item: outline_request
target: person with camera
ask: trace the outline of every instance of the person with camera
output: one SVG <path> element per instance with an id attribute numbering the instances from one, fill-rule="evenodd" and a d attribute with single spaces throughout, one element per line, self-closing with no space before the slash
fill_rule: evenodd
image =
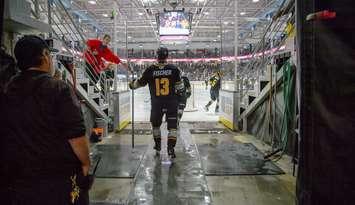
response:
<path id="1" fill-rule="evenodd" d="M 89 176 L 90 163 L 88 142 L 85 133 L 85 125 L 79 102 L 71 86 L 60 80 L 53 78 L 54 70 L 52 63 L 51 49 L 43 39 L 37 36 L 29 35 L 22 38 L 16 43 L 14 51 L 20 73 L 11 78 L 2 94 L 0 107 L 2 132 L 0 136 L 0 195 L 2 204 L 14 204 L 59 205 L 76 204 L 89 205 L 88 191 L 93 178 Z"/>

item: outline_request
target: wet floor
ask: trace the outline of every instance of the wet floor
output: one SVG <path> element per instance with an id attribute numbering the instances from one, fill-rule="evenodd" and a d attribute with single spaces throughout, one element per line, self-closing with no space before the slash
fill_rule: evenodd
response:
<path id="1" fill-rule="evenodd" d="M 198 145 L 213 144 L 217 145 L 226 142 L 251 143 L 261 151 L 266 151 L 269 147 L 260 141 L 249 135 L 231 132 L 223 133 L 214 133 L 190 134 L 190 129 L 200 129 L 223 128 L 223 126 L 215 122 L 200 122 L 196 123 L 182 123 L 181 133 L 183 137 L 179 139 L 176 151 L 177 156 L 173 164 L 167 159 L 165 148 L 160 157 L 155 157 L 152 148 L 152 136 L 144 133 L 141 135 L 136 135 L 136 144 L 141 145 L 146 145 L 139 148 L 146 147 L 147 151 L 134 178 L 98 178 L 95 182 L 90 194 L 91 202 L 104 202 L 114 204 L 152 204 L 156 205 L 165 204 L 198 205 L 202 204 L 231 205 L 293 205 L 295 200 L 295 178 L 291 175 L 292 171 L 289 157 L 285 157 L 275 164 L 287 174 L 279 175 L 259 175 L 237 176 L 205 176 L 205 171 L 202 166 L 200 155 L 197 150 Z M 130 145 L 131 139 L 131 135 L 123 132 L 123 134 L 112 134 L 100 144 L 111 144 Z M 149 124 L 136 124 L 136 128 L 146 129 L 150 128 Z"/>
<path id="2" fill-rule="evenodd" d="M 128 201 L 129 205 L 145 204 L 150 205 L 164 205 L 168 204 L 173 205 L 198 205 L 211 204 L 211 195 L 208 189 L 207 183 L 199 156 L 197 148 L 188 132 L 187 127 L 181 130 L 180 136 L 184 136 L 178 142 L 176 148 L 176 159 L 171 160 L 167 155 L 166 150 L 166 141 L 161 142 L 163 143 L 161 155 L 157 156 L 152 149 L 153 144 L 150 145 L 135 179 Z"/>

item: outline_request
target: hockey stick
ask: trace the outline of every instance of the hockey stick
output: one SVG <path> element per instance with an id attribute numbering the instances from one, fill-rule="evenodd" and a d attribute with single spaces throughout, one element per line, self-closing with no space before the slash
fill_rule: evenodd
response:
<path id="1" fill-rule="evenodd" d="M 132 123 L 131 124 L 132 128 L 131 132 L 132 130 L 132 149 L 134 149 L 135 145 L 134 141 L 135 135 L 134 118 L 134 101 L 135 103 L 134 98 L 134 89 L 131 89 L 131 100 L 132 104 L 131 109 L 131 118 Z M 132 69 L 130 69 L 132 77 L 131 79 L 133 83 L 134 80 L 134 70 Z"/>

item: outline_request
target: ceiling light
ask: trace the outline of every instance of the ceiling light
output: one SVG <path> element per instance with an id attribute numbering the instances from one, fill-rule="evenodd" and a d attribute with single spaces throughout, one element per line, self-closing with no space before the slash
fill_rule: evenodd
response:
<path id="1" fill-rule="evenodd" d="M 101 14 L 105 17 L 108 17 L 108 14 Z"/>
<path id="2" fill-rule="evenodd" d="M 93 5 L 95 5 L 97 2 L 94 0 L 90 0 L 87 2 Z"/>
<path id="3" fill-rule="evenodd" d="M 209 15 L 209 12 L 204 12 L 205 15 Z"/>
<path id="4" fill-rule="evenodd" d="M 256 3 L 260 1 L 258 0 L 252 0 L 252 2 Z"/>
<path id="5" fill-rule="evenodd" d="M 223 23 L 226 25 L 228 25 L 228 22 L 226 21 Z"/>
<path id="6" fill-rule="evenodd" d="M 217 38 L 220 38 L 221 36 L 222 35 L 218 35 Z"/>
<path id="7" fill-rule="evenodd" d="M 142 16 L 144 14 L 141 12 L 139 12 L 138 15 Z"/>
<path id="8" fill-rule="evenodd" d="M 216 42 L 217 40 L 216 39 L 212 40 Z"/>
<path id="9" fill-rule="evenodd" d="M 242 16 L 246 14 L 246 12 L 240 12 L 241 17 Z"/>
<path id="10" fill-rule="evenodd" d="M 128 36 L 129 39 L 133 37 L 129 36 Z"/>

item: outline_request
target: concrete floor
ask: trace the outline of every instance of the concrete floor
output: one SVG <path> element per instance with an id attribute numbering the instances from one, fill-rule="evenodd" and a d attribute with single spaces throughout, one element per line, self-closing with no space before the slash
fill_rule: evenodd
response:
<path id="1" fill-rule="evenodd" d="M 212 204 L 219 205 L 291 205 L 295 204 L 295 179 L 292 175 L 291 157 L 285 156 L 276 163 L 281 168 L 287 173 L 283 175 L 253 176 L 206 176 L 207 184 L 212 197 Z M 108 202 L 116 204 L 125 204 L 130 192 L 134 185 L 134 179 L 103 179 L 101 178 L 96 180 L 90 194 L 91 202 Z M 232 133 L 232 135 L 224 135 L 212 136 L 197 134 L 192 135 L 193 139 L 197 144 L 220 141 L 229 141 L 233 140 L 238 142 L 247 143 L 253 143 L 259 150 L 264 151 L 270 150 L 268 146 L 250 135 L 239 133 Z M 131 144 L 131 135 L 112 134 L 100 144 Z M 222 125 L 216 122 L 199 122 L 193 124 L 193 128 L 223 128 Z M 135 144 L 148 144 L 152 142 L 152 137 L 148 135 L 136 135 Z M 149 129 L 150 125 L 145 123 L 143 124 L 136 124 L 136 129 Z M 129 125 L 126 129 L 130 129 Z"/>
<path id="2" fill-rule="evenodd" d="M 292 176 L 292 166 L 290 157 L 285 156 L 276 163 L 287 174 L 281 175 L 234 176 L 206 176 L 207 185 L 212 197 L 212 204 L 219 205 L 295 205 L 295 182 L 296 178 Z M 215 104 L 210 107 L 212 111 L 208 112 L 203 111 L 203 106 L 209 101 L 209 91 L 205 89 L 203 85 L 194 85 L 194 95 L 188 101 L 186 109 L 182 121 L 194 129 L 199 128 L 224 128 L 224 126 L 218 123 L 218 116 L 213 112 Z M 135 184 L 134 179 L 124 178 L 125 179 L 113 178 L 97 178 L 90 193 L 91 202 L 106 202 L 116 204 L 125 204 Z M 197 134 L 191 135 L 193 141 L 198 144 L 203 144 L 210 143 L 215 144 L 224 141 L 234 141 L 242 143 L 252 143 L 260 150 L 265 153 L 270 150 L 269 146 L 252 136 L 247 134 L 233 132 L 228 134 L 209 135 Z M 135 129 L 151 129 L 149 122 L 150 102 L 148 87 L 135 90 L 135 122 L 136 120 Z M 99 144 L 114 144 L 131 145 L 131 134 L 118 134 L 112 133 Z M 151 135 L 135 135 L 135 145 L 146 145 L 151 144 L 153 140 Z M 130 125 L 128 125 L 126 130 L 130 130 Z M 150 204 L 142 202 L 136 204 Z M 195 203 L 182 203 L 192 205 Z"/>

